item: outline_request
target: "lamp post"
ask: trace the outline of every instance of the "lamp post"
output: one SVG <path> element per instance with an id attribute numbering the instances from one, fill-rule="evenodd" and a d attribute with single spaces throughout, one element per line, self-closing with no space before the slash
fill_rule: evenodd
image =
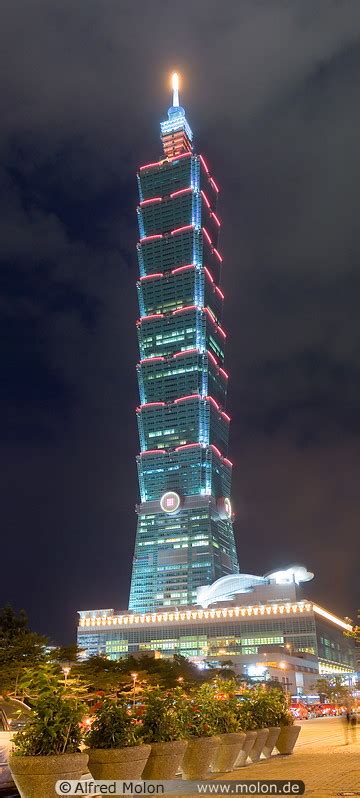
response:
<path id="1" fill-rule="evenodd" d="M 67 686 L 67 680 L 71 670 L 72 669 L 68 666 L 64 666 L 62 669 L 64 675 L 65 687 Z"/>
<path id="2" fill-rule="evenodd" d="M 288 701 L 289 703 L 290 697 L 290 693 L 289 688 L 291 684 L 292 686 L 292 682 L 289 679 L 287 674 L 283 679 L 283 683 L 285 688 L 285 693 Z M 282 670 L 286 670 L 287 666 L 286 662 L 283 661 L 279 663 L 279 666 Z"/>
<path id="3" fill-rule="evenodd" d="M 136 685 L 138 674 L 134 672 L 131 674 L 133 681 L 133 706 L 135 706 L 136 698 Z"/>

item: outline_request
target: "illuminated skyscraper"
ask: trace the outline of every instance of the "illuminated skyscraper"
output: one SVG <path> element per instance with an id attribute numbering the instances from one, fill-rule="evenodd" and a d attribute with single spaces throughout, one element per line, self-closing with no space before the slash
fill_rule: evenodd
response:
<path id="1" fill-rule="evenodd" d="M 220 288 L 221 258 L 218 249 L 219 220 L 216 211 L 218 187 L 203 157 L 194 153 L 192 132 L 178 98 L 178 82 L 176 74 L 173 78 L 173 104 L 168 113 L 168 119 L 161 123 L 161 137 L 164 153 L 162 160 L 141 167 L 138 174 L 139 196 L 138 217 L 140 240 L 137 247 L 140 276 L 137 284 L 140 313 L 138 328 L 140 361 L 137 367 L 140 401 L 137 413 L 141 451 L 137 459 L 141 502 L 137 507 L 138 521 L 129 608 L 139 612 L 162 607 L 195 604 L 197 587 L 208 584 L 224 575 L 238 571 L 230 498 L 232 465 L 228 457 L 229 417 L 225 411 L 228 376 L 223 367 L 226 334 L 222 326 L 223 293 Z"/>

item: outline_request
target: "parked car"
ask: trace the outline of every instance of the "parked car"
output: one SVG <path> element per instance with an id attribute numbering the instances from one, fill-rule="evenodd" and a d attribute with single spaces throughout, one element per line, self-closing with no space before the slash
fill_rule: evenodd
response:
<path id="1" fill-rule="evenodd" d="M 9 752 L 11 748 L 11 740 L 13 733 L 24 727 L 31 717 L 31 710 L 21 701 L 14 699 L 0 697 L 0 795 L 4 794 L 9 795 L 9 791 L 14 785 L 8 765 Z"/>
<path id="2" fill-rule="evenodd" d="M 307 707 L 303 704 L 299 702 L 300 703 L 294 703 L 290 705 L 290 711 L 296 719 L 303 720 L 307 720 L 309 717 L 309 712 Z"/>
<path id="3" fill-rule="evenodd" d="M 336 705 L 327 703 L 322 703 L 321 706 L 322 716 L 328 717 L 331 716 L 337 716 L 339 713 L 339 709 Z"/>

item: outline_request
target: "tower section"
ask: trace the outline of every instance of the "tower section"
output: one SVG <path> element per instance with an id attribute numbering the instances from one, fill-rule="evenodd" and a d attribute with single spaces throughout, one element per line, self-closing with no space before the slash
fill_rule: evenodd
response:
<path id="1" fill-rule="evenodd" d="M 218 187 L 203 157 L 194 152 L 192 132 L 178 99 L 177 80 L 174 80 L 173 104 L 161 128 L 164 159 L 141 167 L 138 174 L 139 200 L 138 210 L 139 242 L 137 246 L 139 273 L 137 287 L 140 313 L 137 325 L 140 358 L 137 368 L 140 403 L 137 409 L 140 449 L 137 459 L 140 498 L 129 607 L 138 613 L 168 606 L 190 605 L 196 603 L 197 588 L 238 570 L 231 511 L 231 463 L 228 457 L 229 417 L 226 412 L 227 374 L 224 367 L 226 333 L 222 325 L 223 295 L 220 285 L 222 259 L 218 247 L 220 222 L 217 213 Z"/>

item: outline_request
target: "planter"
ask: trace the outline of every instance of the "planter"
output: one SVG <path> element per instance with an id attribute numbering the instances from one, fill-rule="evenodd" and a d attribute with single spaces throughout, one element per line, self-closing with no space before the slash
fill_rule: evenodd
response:
<path id="1" fill-rule="evenodd" d="M 288 755 L 292 754 L 295 745 L 301 729 L 300 725 L 291 725 L 289 726 L 281 726 L 280 733 L 278 739 L 276 743 L 276 747 L 279 753 L 284 755 Z"/>
<path id="2" fill-rule="evenodd" d="M 242 731 L 237 733 L 227 733 L 219 735 L 220 741 L 220 746 L 214 760 L 212 768 L 212 772 L 228 772 L 233 770 L 246 738 L 246 734 Z"/>
<path id="3" fill-rule="evenodd" d="M 87 770 L 88 755 L 84 753 L 77 753 L 73 754 L 64 754 L 56 756 L 22 756 L 11 754 L 9 764 L 16 785 L 22 798 L 58 798 L 55 788 L 56 782 L 60 780 L 79 780 Z"/>
<path id="4" fill-rule="evenodd" d="M 181 766 L 185 751 L 187 747 L 187 740 L 180 740 L 161 743 L 151 743 L 151 751 L 142 775 L 143 779 L 151 780 L 158 779 L 174 779 Z"/>
<path id="5" fill-rule="evenodd" d="M 188 745 L 185 751 L 182 766 L 182 770 L 183 778 L 191 780 L 194 779 L 204 779 L 208 776 L 209 770 L 216 756 L 220 743 L 220 737 L 206 737 L 192 738 L 188 741 Z"/>
<path id="6" fill-rule="evenodd" d="M 86 749 L 89 756 L 88 768 L 92 776 L 95 780 L 107 780 L 140 779 L 150 753 L 151 745 L 140 745 L 116 749 Z"/>
<path id="7" fill-rule="evenodd" d="M 245 766 L 250 752 L 253 747 L 257 737 L 257 731 L 247 731 L 246 734 L 245 740 L 241 749 L 238 756 L 234 766 L 235 769 Z"/>
<path id="8" fill-rule="evenodd" d="M 253 746 L 249 752 L 249 756 L 252 762 L 254 763 L 259 761 L 267 739 L 269 734 L 269 729 L 258 729 L 257 732 L 257 736 Z"/>
<path id="9" fill-rule="evenodd" d="M 270 727 L 268 736 L 266 740 L 265 745 L 263 749 L 263 755 L 266 759 L 270 757 L 278 739 L 280 732 L 280 727 Z"/>

